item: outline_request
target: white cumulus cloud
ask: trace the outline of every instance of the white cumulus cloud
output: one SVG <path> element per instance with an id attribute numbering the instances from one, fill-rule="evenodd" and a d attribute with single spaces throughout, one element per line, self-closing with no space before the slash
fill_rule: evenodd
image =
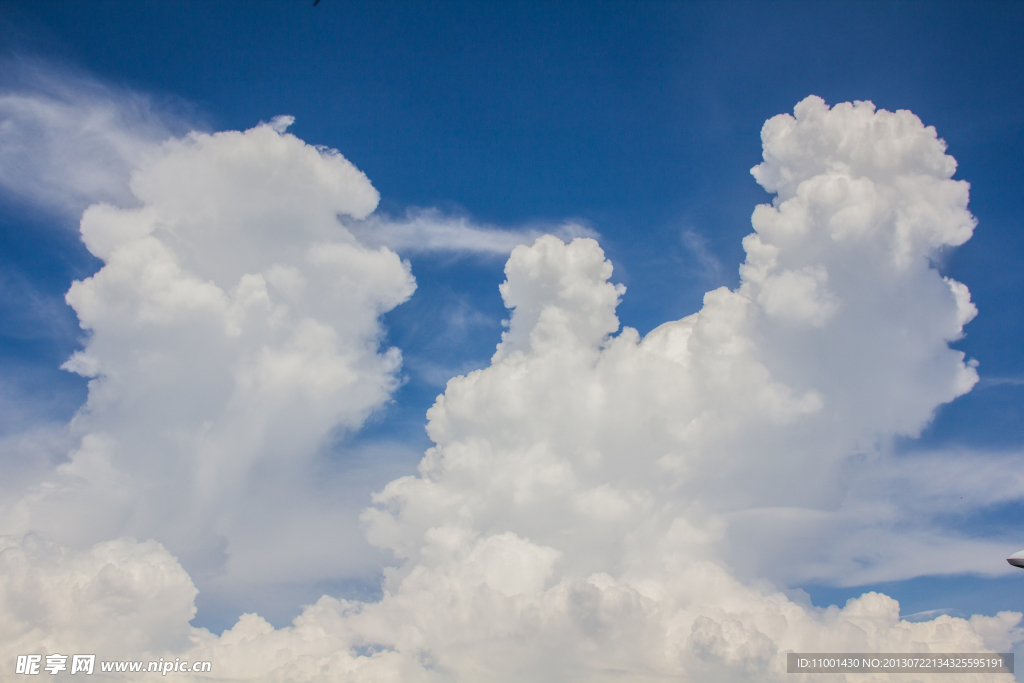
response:
<path id="1" fill-rule="evenodd" d="M 829 106 L 811 96 L 763 128 L 764 161 L 752 173 L 777 199 L 754 211 L 739 288 L 709 291 L 699 312 L 641 335 L 619 325 L 615 309 L 625 292 L 595 239 L 545 236 L 511 250 L 500 292 L 512 315 L 489 366 L 452 379 L 427 415 L 432 446 L 414 474 L 390 481 L 361 515 L 368 541 L 396 558 L 384 574 L 382 598 L 365 602 L 324 597 L 283 629 L 249 613 L 221 635 L 185 627 L 196 588 L 168 553 L 201 528 L 210 541 L 287 515 L 286 506 L 305 501 L 246 497 L 264 477 L 286 482 L 336 424 L 354 428 L 392 389 L 398 352 L 378 350 L 377 316 L 411 294 L 412 275 L 392 251 L 364 246 L 333 219 L 337 212 L 360 218 L 377 202 L 370 183 L 339 155 L 310 147 L 272 126 L 173 141 L 132 177 L 139 208 L 92 207 L 82 219 L 83 238 L 107 265 L 68 293 L 91 340 L 69 367 L 93 377 L 88 404 L 76 419 L 82 445 L 56 474 L 4 513 L 10 531 L 41 530 L 59 542 L 43 548 L 33 535 L 12 535 L 0 553 L 14 579 L 3 587 L 5 605 L 18 600 L 20 576 L 84 586 L 43 609 L 43 591 L 28 591 L 27 609 L 3 610 L 4 658 L 46 629 L 46 609 L 64 608 L 65 620 L 51 630 L 48 648 L 100 647 L 132 629 L 130 618 L 95 621 L 111 605 L 161 611 L 138 649 L 156 656 L 213 661 L 213 679 L 281 681 L 787 681 L 785 652 L 1002 652 L 1021 639 L 1020 613 L 906 622 L 892 598 L 871 592 L 840 607 L 817 608 L 776 588 L 795 578 L 855 582 L 932 572 L 935 557 L 919 552 L 927 545 L 966 559 L 952 571 L 987 571 L 984 542 L 968 542 L 928 524 L 936 491 L 950 483 L 896 458 L 887 446 L 896 435 L 916 436 L 939 406 L 970 390 L 978 378 L 971 362 L 951 346 L 975 312 L 967 287 L 940 275 L 930 257 L 971 237 L 968 191 L 937 133 L 909 112 L 880 112 L 867 102 Z M 1016 481 L 994 491 L 968 477 L 963 487 L 977 503 L 1020 496 Z M 871 493 L 878 481 L 905 480 L 907 505 L 885 507 Z M 72 522 L 95 543 L 67 547 Z M 280 549 L 269 544 L 245 560 L 255 566 Z M 955 454 L 921 457 L 948 466 Z M 1000 680 L 967 673 L 948 680 Z M 109 539 L 130 534 L 163 542 Z"/>
<path id="2" fill-rule="evenodd" d="M 5 532 L 35 531 L 75 548 L 122 536 L 157 538 L 191 570 L 207 577 L 225 573 L 233 579 L 295 580 L 295 571 L 316 577 L 375 565 L 360 547 L 354 517 L 360 502 L 349 502 L 348 521 L 339 520 L 335 495 L 316 486 L 315 456 L 339 430 L 356 430 L 371 412 L 384 404 L 398 385 L 401 354 L 397 348 L 382 349 L 380 315 L 408 299 L 416 288 L 408 264 L 387 248 L 365 248 L 337 220 L 338 213 L 363 218 L 375 208 L 379 196 L 365 176 L 335 151 L 314 148 L 268 124 L 243 132 L 197 133 L 165 143 L 131 174 L 130 188 L 138 206 L 127 208 L 95 203 L 81 218 L 82 237 L 88 249 L 105 263 L 95 275 L 73 284 L 67 296 L 89 340 L 64 366 L 90 378 L 88 400 L 69 427 L 80 443 L 54 473 L 6 503 Z M 351 547 L 308 544 L 309 536 L 292 531 L 317 523 Z M 268 538 L 278 544 L 285 560 L 259 563 L 256 559 Z M 263 534 L 252 534 L 256 520 L 265 520 Z"/>

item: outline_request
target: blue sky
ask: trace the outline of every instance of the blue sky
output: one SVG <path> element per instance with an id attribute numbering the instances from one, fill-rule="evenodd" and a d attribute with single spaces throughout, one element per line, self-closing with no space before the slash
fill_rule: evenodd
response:
<path id="1" fill-rule="evenodd" d="M 979 222 L 970 242 L 932 255 L 942 274 L 967 285 L 979 312 L 955 347 L 978 361 L 979 382 L 971 392 L 941 407 L 919 438 L 897 437 L 890 445 L 896 459 L 938 452 L 1014 457 L 1024 447 L 1024 275 L 1024 72 L 1018 52 L 1024 32 L 1024 7 L 1014 2 L 596 2 L 506 3 L 321 1 L 181 2 L 0 2 L 1 87 L 6 91 L 32 92 L 34 64 L 68 81 L 88 81 L 116 100 L 138 93 L 168 132 L 244 130 L 283 114 L 296 117 L 288 131 L 308 143 L 336 149 L 368 177 L 381 196 L 376 215 L 399 222 L 411 211 L 431 210 L 489 229 L 545 232 L 571 222 L 597 238 L 627 292 L 617 310 L 620 322 L 641 334 L 700 310 L 704 293 L 722 286 L 736 289 L 753 207 L 772 200 L 748 171 L 761 161 L 761 125 L 813 93 L 831 104 L 868 99 L 881 110 L 909 110 L 936 130 L 959 165 L 954 179 L 970 182 L 970 210 Z M 397 476 L 412 474 L 429 441 L 424 416 L 449 377 L 487 366 L 509 315 L 498 292 L 507 256 L 454 250 L 422 251 L 395 246 L 418 282 L 415 295 L 383 315 L 385 343 L 403 351 L 402 383 L 360 429 L 337 435 L 326 455 L 332 476 L 351 477 L 350 495 L 369 505 L 369 494 Z M 86 379 L 58 368 L 85 341 L 74 311 L 62 301 L 69 286 L 103 266 L 78 239 L 77 216 L 5 187 L 0 199 L 0 346 L 5 435 L 69 421 L 87 397 Z M 1024 609 L 1017 573 L 924 575 L 850 586 L 820 580 L 791 583 L 822 608 L 877 589 L 899 600 L 904 615 L 946 608 L 959 615 Z M 341 597 L 375 595 L 380 577 L 299 578 L 287 597 L 206 593 L 200 578 L 196 626 L 228 629 L 242 611 L 260 610 L 276 627 L 285 624 L 324 589 Z M 1024 496 L 966 509 L 954 502 L 930 523 L 962 538 L 1023 539 Z"/>

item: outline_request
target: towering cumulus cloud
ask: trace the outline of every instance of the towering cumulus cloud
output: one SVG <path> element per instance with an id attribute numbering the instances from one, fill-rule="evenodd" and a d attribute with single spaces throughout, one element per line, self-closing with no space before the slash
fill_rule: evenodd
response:
<path id="1" fill-rule="evenodd" d="M 81 444 L 55 472 L 7 507 L 2 523 L 5 533 L 33 530 L 64 546 L 84 547 L 123 536 L 159 539 L 197 578 L 225 575 L 233 579 L 295 580 L 295 575 L 275 576 L 274 562 L 255 562 L 268 539 L 314 576 L 320 569 L 307 566 L 344 553 L 310 546 L 307 535 L 287 528 L 308 528 L 311 518 L 337 531 L 319 510 L 309 483 L 309 462 L 334 432 L 358 428 L 371 411 L 385 403 L 398 382 L 399 350 L 379 348 L 382 334 L 378 316 L 407 299 L 416 287 L 408 265 L 389 249 L 363 247 L 338 221 L 339 214 L 362 218 L 377 207 L 378 195 L 366 177 L 336 151 L 314 148 L 283 132 L 290 120 L 283 118 L 247 131 L 192 135 L 165 143 L 134 171 L 130 186 L 136 208 L 93 204 L 81 218 L 82 240 L 105 264 L 94 276 L 73 284 L 66 297 L 88 335 L 86 346 L 63 367 L 90 378 L 88 401 L 70 426 Z"/>
<path id="2" fill-rule="evenodd" d="M 901 622 L 897 602 L 875 592 L 828 610 L 792 600 L 757 576 L 781 577 L 768 547 L 814 540 L 828 524 L 852 525 L 852 536 L 885 520 L 852 517 L 850 477 L 885 456 L 890 438 L 918 434 L 938 406 L 970 390 L 978 376 L 963 354 L 948 347 L 975 313 L 967 288 L 934 270 L 932 256 L 971 237 L 967 183 L 951 179 L 956 167 L 941 141 L 910 112 L 877 112 L 869 102 L 829 106 L 812 96 L 763 128 L 764 160 L 752 173 L 777 199 L 755 210 L 738 289 L 709 291 L 699 312 L 640 335 L 620 326 L 614 310 L 625 289 L 610 282 L 613 269 L 595 240 L 544 237 L 512 251 L 501 293 L 512 317 L 489 367 L 451 380 L 428 414 L 429 449 L 415 474 L 388 483 L 362 517 L 369 541 L 395 555 L 380 601 L 363 603 L 324 597 L 287 628 L 276 629 L 252 614 L 218 637 L 180 621 L 195 589 L 166 552 L 152 543 L 109 542 L 75 554 L 28 538 L 2 556 L 21 575 L 78 582 L 83 588 L 60 603 L 67 610 L 95 609 L 115 600 L 163 615 L 143 647 L 162 656 L 214 661 L 216 678 L 292 681 L 756 681 L 785 678 L 785 652 L 1003 651 L 1019 638 L 1020 613 Z M 68 295 L 94 338 L 72 367 L 101 376 L 79 421 L 94 425 L 64 475 L 94 482 L 132 469 L 125 443 L 139 447 L 156 430 L 169 458 L 195 457 L 195 510 L 209 510 L 210 494 L 257 462 L 278 463 L 280 430 L 307 432 L 302 421 L 355 423 L 386 393 L 394 358 L 374 354 L 374 314 L 407 296 L 412 283 L 396 258 L 323 237 L 330 221 L 289 221 L 300 233 L 279 229 L 290 213 L 268 217 L 257 194 L 228 188 L 256 204 L 227 210 L 203 200 L 207 178 L 180 172 L 195 155 L 211 154 L 225 176 L 247 179 L 262 161 L 239 148 L 250 138 L 275 159 L 314 152 L 264 126 L 245 133 L 196 138 L 169 146 L 166 158 L 132 184 L 144 206 L 132 212 L 94 207 L 83 220 L 83 235 L 108 266 Z M 357 295 L 363 318 L 316 304 L 340 289 L 325 278 L 370 278 L 375 286 Z M 821 545 L 819 575 L 857 577 L 852 546 Z M 210 385 L 158 423 L 148 418 L 171 400 L 180 375 Z M 331 211 L 368 212 L 376 198 L 367 187 L 329 204 Z M 67 627 L 60 642 L 105 643 L 115 636 Z M 325 175 L 282 173 L 272 178 L 299 192 Z M 24 616 L 3 626 L 23 643 L 34 624 Z M 348 187 L 355 171 L 330 156 L 316 161 L 345 174 Z M 193 350 L 171 358 L 156 337 Z M 287 211 L 320 211 L 298 198 Z M 349 288 L 331 306 L 354 306 Z M 360 339 L 353 349 L 338 349 L 339 339 Z M 874 562 L 893 562 L 883 546 Z M 166 463 L 161 476 L 180 476 Z M 153 507 L 153 520 L 172 511 Z"/>

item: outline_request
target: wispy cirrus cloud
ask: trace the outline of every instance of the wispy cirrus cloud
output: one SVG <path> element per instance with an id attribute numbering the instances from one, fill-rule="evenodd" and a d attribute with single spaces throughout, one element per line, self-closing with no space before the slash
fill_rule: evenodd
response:
<path id="1" fill-rule="evenodd" d="M 404 217 L 398 218 L 374 214 L 363 221 L 346 223 L 347 227 L 367 244 L 379 244 L 403 252 L 423 253 L 436 252 L 451 252 L 474 253 L 486 256 L 507 256 L 516 246 L 530 244 L 542 234 L 554 234 L 567 241 L 577 237 L 599 237 L 598 233 L 581 221 L 571 221 L 549 225 L 531 225 L 514 229 L 480 225 L 463 216 L 446 215 L 434 208 L 409 210 Z"/>
<path id="2" fill-rule="evenodd" d="M 0 86 L 0 188 L 11 195 L 70 221 L 74 226 L 85 207 L 100 201 L 118 204 L 131 204 L 135 201 L 127 187 L 130 175 L 163 141 L 194 128 L 197 124 L 150 97 L 102 83 L 86 75 L 29 58 L 7 58 L 3 63 L 4 78 Z"/>

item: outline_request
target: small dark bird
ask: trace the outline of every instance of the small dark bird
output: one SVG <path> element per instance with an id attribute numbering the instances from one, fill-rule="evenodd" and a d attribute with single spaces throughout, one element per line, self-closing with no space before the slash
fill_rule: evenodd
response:
<path id="1" fill-rule="evenodd" d="M 320 1 L 321 0 L 314 0 L 313 4 L 314 8 Z"/>

